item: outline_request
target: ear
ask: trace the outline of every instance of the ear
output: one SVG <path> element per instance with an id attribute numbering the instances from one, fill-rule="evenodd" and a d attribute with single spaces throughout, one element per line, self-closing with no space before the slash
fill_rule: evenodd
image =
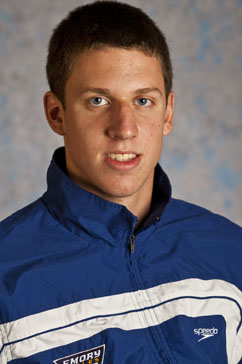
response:
<path id="1" fill-rule="evenodd" d="M 62 104 L 54 93 L 50 91 L 46 92 L 43 99 L 46 118 L 52 130 L 56 133 L 60 135 L 64 135 L 65 134 L 64 129 L 64 110 Z"/>
<path id="2" fill-rule="evenodd" d="M 164 125 L 163 130 L 163 135 L 165 136 L 169 134 L 172 131 L 173 127 L 174 108 L 174 94 L 175 93 L 171 92 L 170 93 L 167 100 L 167 105 L 165 115 Z"/>

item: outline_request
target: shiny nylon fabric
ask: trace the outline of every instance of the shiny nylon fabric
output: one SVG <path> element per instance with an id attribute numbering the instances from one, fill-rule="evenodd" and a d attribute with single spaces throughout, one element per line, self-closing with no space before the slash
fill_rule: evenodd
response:
<path id="1" fill-rule="evenodd" d="M 64 173 L 63 149 L 56 152 L 48 172 L 48 189 L 42 198 L 1 223 L 0 290 L 0 322 L 2 347 L 0 357 L 3 362 L 16 364 L 51 363 L 55 360 L 105 344 L 104 363 L 218 363 L 227 363 L 229 349 L 229 364 L 238 363 L 240 359 L 239 338 L 241 323 L 241 276 L 242 238 L 241 229 L 227 220 L 196 206 L 170 198 L 170 187 L 169 180 L 160 167 L 156 167 L 154 194 L 150 215 L 136 234 L 134 254 L 130 254 L 129 244 L 137 218 L 123 206 L 110 203 L 76 186 Z M 199 342 L 195 329 L 218 329 L 218 333 Z M 231 344 L 227 345 L 226 326 L 231 321 L 235 322 L 230 329 Z"/>

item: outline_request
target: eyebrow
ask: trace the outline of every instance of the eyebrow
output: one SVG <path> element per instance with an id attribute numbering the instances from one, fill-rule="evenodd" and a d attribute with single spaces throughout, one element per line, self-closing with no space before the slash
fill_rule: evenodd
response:
<path id="1" fill-rule="evenodd" d="M 81 90 L 81 94 L 88 92 L 91 92 L 104 95 L 107 96 L 111 95 L 110 94 L 110 91 L 108 89 L 104 88 L 90 87 L 86 87 Z"/>
<path id="2" fill-rule="evenodd" d="M 108 96 L 110 95 L 110 93 L 109 89 L 104 88 L 92 87 L 87 87 L 81 90 L 81 94 L 88 92 L 91 92 Z M 141 88 L 136 90 L 135 93 L 137 95 L 142 94 L 146 94 L 152 92 L 156 92 L 160 94 L 162 97 L 162 93 L 160 89 L 156 87 L 151 87 L 147 88 Z"/>
<path id="3" fill-rule="evenodd" d="M 162 97 L 162 93 L 160 89 L 156 87 L 153 87 L 149 88 L 141 88 L 135 91 L 135 94 L 144 94 L 152 92 L 156 92 L 160 94 Z"/>

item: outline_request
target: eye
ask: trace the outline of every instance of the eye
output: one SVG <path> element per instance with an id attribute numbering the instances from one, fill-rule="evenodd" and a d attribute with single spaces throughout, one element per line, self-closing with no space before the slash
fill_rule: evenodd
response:
<path id="1" fill-rule="evenodd" d="M 90 104 L 94 106 L 102 106 L 108 104 L 108 101 L 105 99 L 101 97 L 97 96 L 92 98 L 89 101 Z"/>
<path id="2" fill-rule="evenodd" d="M 152 101 L 150 99 L 146 98 L 139 98 L 135 101 L 135 105 L 136 104 L 140 106 L 148 106 L 152 105 Z"/>

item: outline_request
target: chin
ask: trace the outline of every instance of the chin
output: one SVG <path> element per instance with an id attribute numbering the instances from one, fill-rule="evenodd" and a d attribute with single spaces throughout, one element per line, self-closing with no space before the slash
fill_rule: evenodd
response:
<path id="1" fill-rule="evenodd" d="M 106 199 L 116 199 L 120 198 L 120 199 L 132 196 L 137 192 L 138 188 L 130 187 L 132 186 L 122 187 L 120 185 L 119 189 L 118 187 L 109 189 L 103 189 L 103 197 Z"/>

